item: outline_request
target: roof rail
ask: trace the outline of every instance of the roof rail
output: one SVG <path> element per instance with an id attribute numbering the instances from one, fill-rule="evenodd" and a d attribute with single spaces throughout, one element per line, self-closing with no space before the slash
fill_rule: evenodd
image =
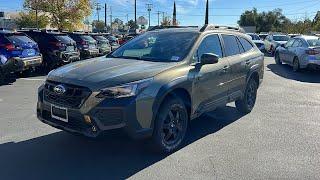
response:
<path id="1" fill-rule="evenodd" d="M 198 28 L 198 26 L 165 26 L 161 25 L 159 26 L 155 26 L 148 29 L 148 31 L 152 31 L 156 30 L 165 29 L 180 28 Z"/>
<path id="2" fill-rule="evenodd" d="M 244 33 L 244 30 L 242 28 L 238 27 L 225 26 L 217 25 L 212 25 L 208 24 L 210 25 L 204 25 L 200 30 L 200 32 L 203 32 L 211 30 L 224 30 L 233 31 L 240 32 Z"/>

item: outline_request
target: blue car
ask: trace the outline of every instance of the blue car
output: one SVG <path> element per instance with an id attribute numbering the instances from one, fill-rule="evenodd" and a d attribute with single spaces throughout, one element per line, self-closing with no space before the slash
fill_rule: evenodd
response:
<path id="1" fill-rule="evenodd" d="M 12 65 L 16 68 L 13 68 L 15 72 L 21 72 L 25 70 L 32 69 L 34 69 L 42 64 L 42 56 L 39 50 L 37 43 L 30 38 L 25 34 L 23 33 L 6 30 L 0 30 L 0 65 L 5 72 L 5 68 L 7 64 L 7 63 L 14 64 Z"/>

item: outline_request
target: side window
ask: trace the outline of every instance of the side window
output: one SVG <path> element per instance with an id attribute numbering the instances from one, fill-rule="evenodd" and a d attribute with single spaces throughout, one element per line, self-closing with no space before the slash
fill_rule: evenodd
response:
<path id="1" fill-rule="evenodd" d="M 287 47 L 285 48 L 292 47 L 293 43 L 294 43 L 295 39 L 291 39 L 286 43 L 285 47 Z"/>
<path id="2" fill-rule="evenodd" d="M 235 55 L 240 54 L 240 51 L 236 37 L 232 35 L 222 35 L 223 41 L 224 41 L 224 45 L 225 49 L 226 57 L 228 56 L 232 56 Z"/>
<path id="3" fill-rule="evenodd" d="M 207 37 L 205 37 L 205 38 L 201 43 L 194 58 L 196 60 L 200 61 L 200 58 L 203 54 L 208 53 L 212 53 L 218 55 L 220 58 L 223 57 L 221 45 L 218 35 L 211 35 Z"/>
<path id="4" fill-rule="evenodd" d="M 300 40 L 296 39 L 293 44 L 292 47 L 299 47 L 300 43 Z"/>
<path id="5" fill-rule="evenodd" d="M 241 37 L 239 37 L 240 42 L 242 45 L 245 51 L 246 52 L 251 50 L 251 48 L 252 50 L 254 46 L 247 40 Z"/>

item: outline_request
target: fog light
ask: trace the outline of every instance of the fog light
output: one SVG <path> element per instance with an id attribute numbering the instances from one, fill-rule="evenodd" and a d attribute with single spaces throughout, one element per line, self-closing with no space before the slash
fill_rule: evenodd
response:
<path id="1" fill-rule="evenodd" d="M 85 123 L 90 124 L 92 123 L 90 116 L 84 115 L 84 119 Z"/>

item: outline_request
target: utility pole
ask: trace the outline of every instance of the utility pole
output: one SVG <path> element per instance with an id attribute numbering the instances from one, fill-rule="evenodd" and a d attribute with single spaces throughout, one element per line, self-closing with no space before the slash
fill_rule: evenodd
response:
<path id="1" fill-rule="evenodd" d="M 158 26 L 160 26 L 160 16 L 161 12 L 159 11 L 157 11 L 158 19 Z"/>
<path id="2" fill-rule="evenodd" d="M 146 4 L 149 16 L 149 28 L 151 24 L 150 19 L 151 21 L 151 15 L 150 14 L 152 10 L 153 4 L 148 3 Z"/>
<path id="3" fill-rule="evenodd" d="M 209 0 L 207 0 L 206 5 L 206 10 L 205 21 L 205 25 L 208 25 L 209 23 Z"/>
<path id="4" fill-rule="evenodd" d="M 107 30 L 107 4 L 105 2 L 105 27 Z"/>
<path id="5" fill-rule="evenodd" d="M 35 7 L 36 21 L 36 28 L 39 29 L 38 16 L 38 0 L 36 0 L 35 3 L 36 3 Z"/>
<path id="6" fill-rule="evenodd" d="M 174 0 L 174 4 L 173 15 L 173 23 L 172 21 L 173 26 L 176 26 L 177 25 L 176 14 L 176 3 Z"/>
<path id="7" fill-rule="evenodd" d="M 112 16 L 112 7 L 110 5 L 110 28 L 111 30 L 110 30 L 112 34 L 112 19 L 113 19 Z"/>
<path id="8" fill-rule="evenodd" d="M 162 19 L 163 23 L 165 19 L 165 14 L 167 13 L 163 12 L 162 13 Z"/>
<path id="9" fill-rule="evenodd" d="M 134 0 L 134 6 L 135 20 L 135 24 L 137 24 L 137 4 L 136 0 Z"/>
<path id="10" fill-rule="evenodd" d="M 129 14 L 126 14 L 126 18 L 128 24 L 129 21 Z"/>
<path id="11" fill-rule="evenodd" d="M 101 7 L 100 3 L 95 3 L 97 13 L 98 19 L 99 22 L 100 20 L 100 18 L 99 13 L 101 9 Z"/>

